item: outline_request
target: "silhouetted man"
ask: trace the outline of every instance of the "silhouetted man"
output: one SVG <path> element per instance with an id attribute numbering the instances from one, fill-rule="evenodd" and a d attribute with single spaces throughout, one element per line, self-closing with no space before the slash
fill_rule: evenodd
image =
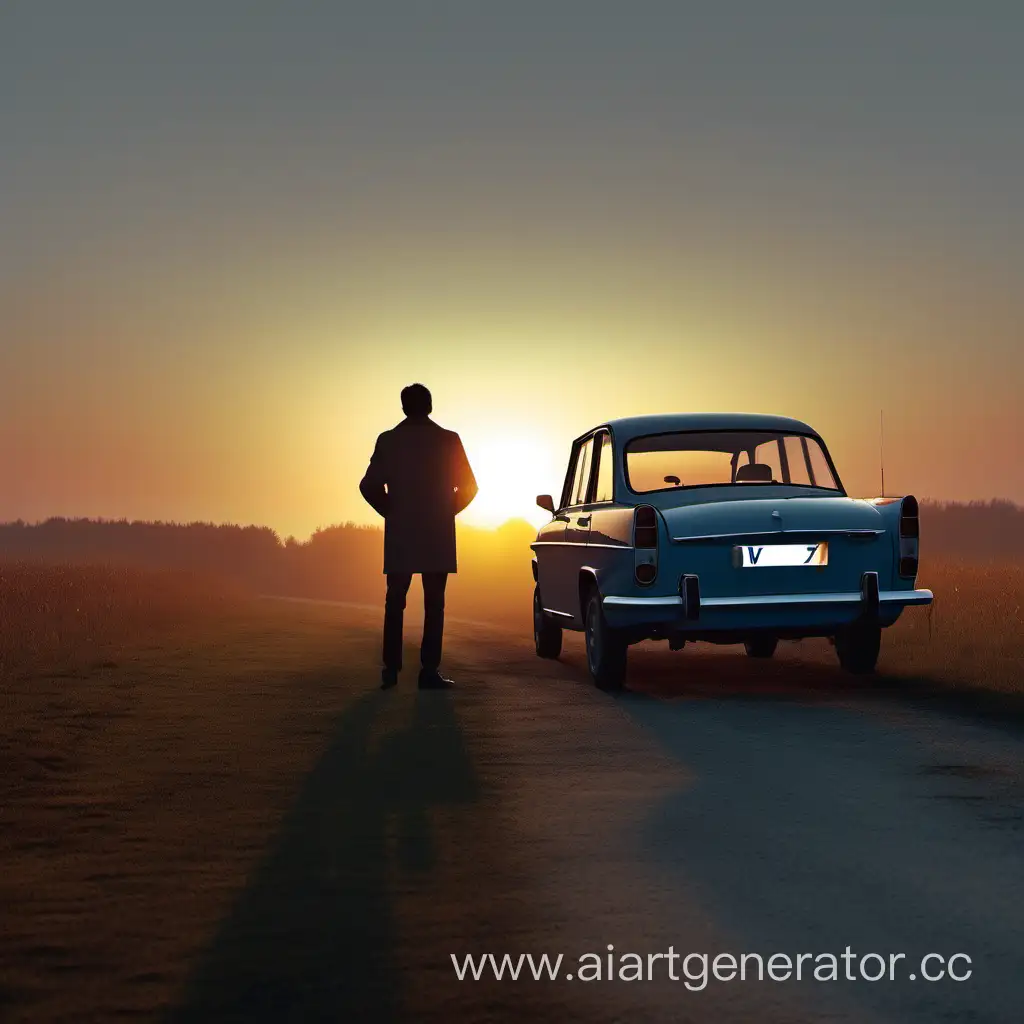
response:
<path id="1" fill-rule="evenodd" d="M 372 458 L 359 488 L 366 501 L 385 519 L 384 570 L 387 580 L 383 642 L 382 690 L 394 686 L 402 666 L 403 622 L 406 598 L 413 574 L 420 573 L 424 595 L 424 619 L 419 686 L 424 689 L 447 688 L 453 684 L 439 673 L 442 648 L 445 591 L 448 574 L 456 572 L 455 516 L 471 502 L 479 490 L 458 434 L 441 427 L 429 418 L 433 407 L 429 390 L 419 383 L 403 388 L 400 399 L 406 418 L 394 428 L 379 435 Z"/>

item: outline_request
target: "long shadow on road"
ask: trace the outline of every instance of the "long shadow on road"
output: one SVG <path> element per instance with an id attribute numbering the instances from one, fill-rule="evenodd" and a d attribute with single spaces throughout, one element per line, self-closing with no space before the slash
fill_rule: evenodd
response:
<path id="1" fill-rule="evenodd" d="M 396 919 L 389 886 L 393 855 L 404 869 L 429 873 L 435 861 L 429 812 L 433 806 L 476 801 L 477 785 L 451 701 L 443 694 L 419 694 L 410 724 L 396 730 L 382 728 L 391 695 L 374 692 L 357 700 L 339 718 L 331 744 L 308 777 L 281 826 L 276 843 L 254 875 L 191 978 L 181 1003 L 167 1018 L 174 1024 L 203 1021 L 394 1021 L 402 1018 L 402 978 L 396 955 Z"/>

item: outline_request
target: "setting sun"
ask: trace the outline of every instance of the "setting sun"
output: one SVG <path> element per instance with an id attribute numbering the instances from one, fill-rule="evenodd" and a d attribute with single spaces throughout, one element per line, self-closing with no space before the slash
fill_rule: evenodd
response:
<path id="1" fill-rule="evenodd" d="M 522 518 L 535 525 L 545 522 L 549 516 L 535 504 L 537 495 L 559 490 L 564 472 L 561 454 L 553 443 L 536 435 L 519 433 L 514 437 L 495 435 L 474 436 L 471 430 L 462 437 L 480 489 L 478 495 L 461 518 L 471 526 L 496 527 L 513 518 Z"/>

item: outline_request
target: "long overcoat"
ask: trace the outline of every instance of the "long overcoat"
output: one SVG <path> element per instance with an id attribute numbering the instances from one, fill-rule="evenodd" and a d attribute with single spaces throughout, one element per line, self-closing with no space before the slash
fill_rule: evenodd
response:
<path id="1" fill-rule="evenodd" d="M 428 417 L 408 417 L 395 427 L 379 435 L 370 463 L 360 484 L 360 491 L 369 504 L 385 519 L 384 573 L 457 572 L 455 528 L 455 517 L 477 494 L 477 484 L 458 433 L 443 428 Z"/>

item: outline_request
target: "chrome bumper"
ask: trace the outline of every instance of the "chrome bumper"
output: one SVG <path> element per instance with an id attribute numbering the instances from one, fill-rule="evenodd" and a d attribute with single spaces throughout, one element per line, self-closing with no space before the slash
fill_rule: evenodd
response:
<path id="1" fill-rule="evenodd" d="M 700 597 L 700 608 L 745 609 L 771 606 L 796 607 L 843 605 L 859 605 L 865 600 L 861 591 L 847 592 L 767 595 L 724 597 Z M 604 605 L 611 607 L 664 609 L 681 608 L 684 603 L 682 596 L 648 597 L 630 597 L 610 595 L 603 598 Z M 927 589 L 910 590 L 883 590 L 877 595 L 881 605 L 927 605 L 933 601 L 933 592 Z"/>

